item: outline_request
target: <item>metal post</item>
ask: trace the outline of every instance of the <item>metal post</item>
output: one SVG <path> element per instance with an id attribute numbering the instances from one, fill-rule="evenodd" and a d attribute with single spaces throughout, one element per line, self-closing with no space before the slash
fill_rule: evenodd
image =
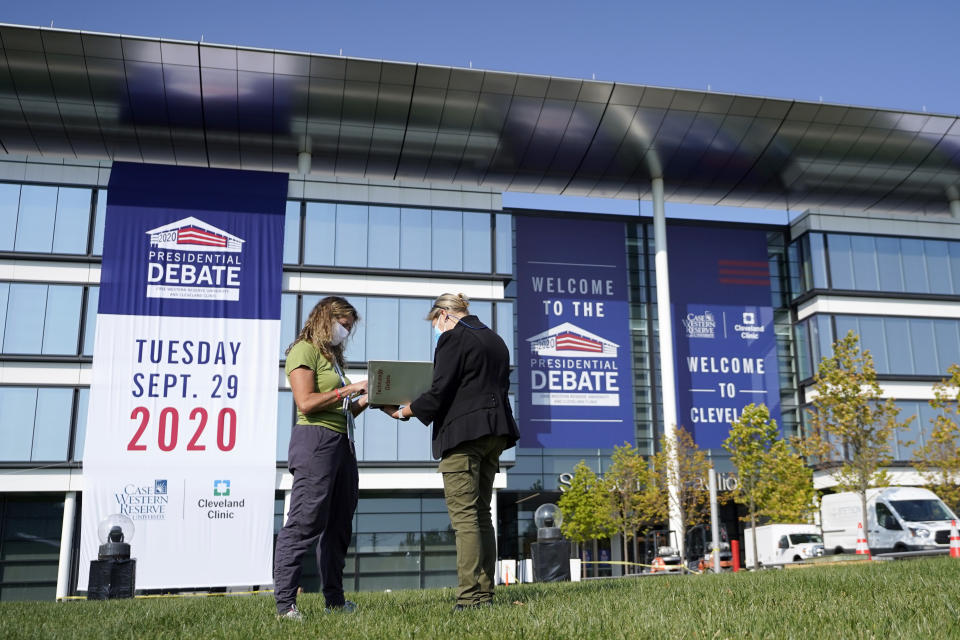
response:
<path id="1" fill-rule="evenodd" d="M 663 431 L 665 439 L 670 442 L 676 443 L 675 429 L 677 425 L 677 416 L 671 306 L 669 285 L 668 262 L 664 200 L 664 186 L 662 177 L 653 177 L 652 188 L 654 221 L 656 296 L 658 309 L 658 319 L 662 404 L 663 408 Z M 678 550 L 683 558 L 685 540 L 680 539 L 683 525 L 679 507 L 679 489 L 672 480 L 668 486 L 669 500 L 669 519 L 670 529 L 675 532 Z M 669 462 L 674 471 L 667 476 L 676 476 L 677 461 L 675 455 Z"/>
<path id="2" fill-rule="evenodd" d="M 61 600 L 69 594 L 69 587 L 73 542 L 73 533 L 75 526 L 76 500 L 76 492 L 72 491 L 65 494 L 57 578 L 56 593 L 56 599 Z"/>
<path id="3" fill-rule="evenodd" d="M 713 569 L 715 573 L 720 573 L 721 569 L 720 565 L 719 532 L 718 491 L 717 475 L 715 470 L 711 467 L 708 472 L 709 476 L 709 491 L 712 540 L 711 539 L 713 562 Z"/>

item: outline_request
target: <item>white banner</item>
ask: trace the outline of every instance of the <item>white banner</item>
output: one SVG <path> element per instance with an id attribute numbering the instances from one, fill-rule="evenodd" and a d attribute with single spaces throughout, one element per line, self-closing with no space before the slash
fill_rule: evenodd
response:
<path id="1" fill-rule="evenodd" d="M 98 558 L 98 524 L 113 514 L 124 514 L 135 523 L 130 555 L 137 559 L 136 589 L 263 585 L 272 584 L 272 554 L 276 469 L 276 435 L 282 230 L 286 176 L 165 167 L 153 182 L 171 190 L 173 196 L 152 192 L 141 184 L 154 167 L 114 163 L 109 191 L 103 267 L 85 445 L 79 590 L 86 590 L 90 561 Z M 225 195 L 228 207 L 203 210 L 192 206 L 196 193 L 184 188 L 186 204 L 167 201 L 178 197 L 175 182 L 183 179 L 219 193 L 236 195 L 237 181 L 248 186 L 252 177 L 268 176 L 276 203 L 265 211 L 256 211 L 257 197 L 241 203 Z M 136 199 L 159 198 L 159 206 L 145 206 Z M 113 180 L 126 178 L 133 186 L 128 190 Z"/>

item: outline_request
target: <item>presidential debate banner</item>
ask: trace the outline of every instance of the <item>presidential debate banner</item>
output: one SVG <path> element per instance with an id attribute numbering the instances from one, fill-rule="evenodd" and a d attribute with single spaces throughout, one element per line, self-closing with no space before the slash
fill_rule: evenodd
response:
<path id="1" fill-rule="evenodd" d="M 775 421 L 780 421 L 780 403 L 776 346 L 767 250 L 766 232 L 761 230 L 673 225 L 668 228 L 668 261 L 673 320 L 678 416 L 678 423 L 690 432 L 700 448 L 719 449 L 728 435 L 731 422 L 738 419 L 745 405 L 765 403 Z"/>
<path id="2" fill-rule="evenodd" d="M 272 551 L 283 228 L 287 181 L 286 174 L 119 163 L 112 166 L 107 199 L 104 247 L 84 457 L 84 480 L 79 588 L 86 589 L 90 559 L 97 559 L 99 523 L 115 513 L 133 520 L 132 555 L 137 559 L 136 586 L 140 589 L 272 584 Z"/>
<path id="3" fill-rule="evenodd" d="M 626 264 L 625 227 L 623 223 L 582 219 L 541 218 L 536 216 L 516 216 L 518 335 L 520 446 L 554 448 L 608 448 L 635 440 Z"/>

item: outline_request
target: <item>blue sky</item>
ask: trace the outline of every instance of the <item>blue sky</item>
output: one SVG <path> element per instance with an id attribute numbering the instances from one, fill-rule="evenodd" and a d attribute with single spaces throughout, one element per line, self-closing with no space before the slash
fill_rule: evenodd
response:
<path id="1" fill-rule="evenodd" d="M 960 2 L 945 0 L 847 0 L 792 2 L 746 0 L 666 2 L 487 0 L 475 3 L 441 0 L 394 2 L 183 1 L 36 1 L 8 3 L 0 13 L 2 22 L 120 33 L 261 47 L 385 59 L 563 76 L 727 92 L 950 114 L 960 113 L 960 67 L 957 63 L 956 29 L 960 21 Z"/>

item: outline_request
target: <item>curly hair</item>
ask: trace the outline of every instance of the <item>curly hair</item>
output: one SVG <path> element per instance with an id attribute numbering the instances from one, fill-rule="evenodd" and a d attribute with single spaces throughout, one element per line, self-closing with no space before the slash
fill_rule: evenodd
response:
<path id="1" fill-rule="evenodd" d="M 337 363 L 342 369 L 345 365 L 343 356 L 344 342 L 337 345 L 331 345 L 333 323 L 342 318 L 352 318 L 355 323 L 359 321 L 359 316 L 355 308 L 344 298 L 337 296 L 328 296 L 319 301 L 311 311 L 296 339 L 287 349 L 287 354 L 295 344 L 301 341 L 310 342 L 327 360 Z"/>

